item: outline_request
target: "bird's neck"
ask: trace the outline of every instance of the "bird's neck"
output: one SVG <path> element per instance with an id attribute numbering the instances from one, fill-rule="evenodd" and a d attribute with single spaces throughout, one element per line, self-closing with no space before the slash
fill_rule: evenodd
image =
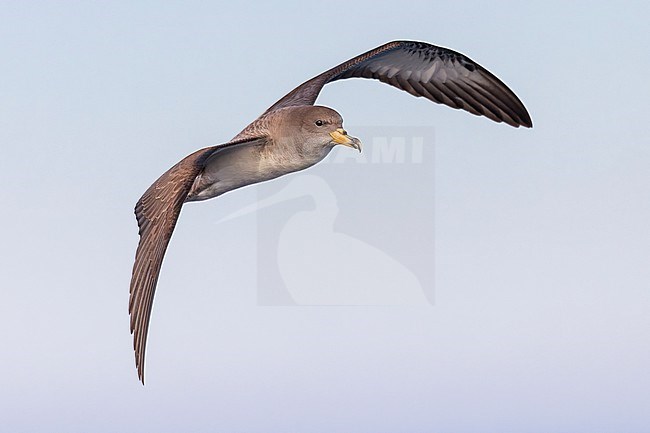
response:
<path id="1" fill-rule="evenodd" d="M 333 147 L 329 146 L 321 146 L 303 142 L 291 137 L 286 137 L 278 140 L 266 149 L 270 150 L 264 156 L 270 164 L 281 170 L 288 172 L 303 170 L 319 162 L 327 156 Z"/>

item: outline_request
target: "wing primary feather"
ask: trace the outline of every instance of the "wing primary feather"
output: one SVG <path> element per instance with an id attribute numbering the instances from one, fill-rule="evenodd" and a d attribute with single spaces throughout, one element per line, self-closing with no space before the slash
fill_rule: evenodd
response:
<path id="1" fill-rule="evenodd" d="M 483 114 L 496 122 L 501 122 L 504 120 L 502 114 L 502 110 L 497 107 L 490 99 L 484 97 L 482 93 L 478 92 L 474 89 L 468 84 L 462 81 L 460 81 L 456 84 L 468 94 L 472 96 L 483 108 Z"/>
<path id="2" fill-rule="evenodd" d="M 464 104 L 465 104 L 463 108 L 475 115 L 483 115 L 491 119 L 491 120 L 500 121 L 499 119 L 495 119 L 491 112 L 485 109 L 482 104 L 475 99 L 473 95 L 469 93 L 459 85 L 455 82 L 450 81 L 446 83 L 449 88 L 456 94 L 460 97 Z"/>
<path id="3" fill-rule="evenodd" d="M 416 97 L 419 97 L 424 95 L 419 94 L 414 87 L 413 87 L 408 79 L 399 75 L 398 75 L 394 78 L 396 78 L 400 88 L 406 91 L 410 94 Z"/>
<path id="4" fill-rule="evenodd" d="M 440 99 L 430 92 L 418 81 L 411 78 L 409 78 L 408 81 L 414 89 L 418 92 L 419 96 L 422 96 L 432 101 L 433 102 L 440 104 L 441 103 Z"/>
<path id="5" fill-rule="evenodd" d="M 469 84 L 474 90 L 487 99 L 495 106 L 499 109 L 503 121 L 515 127 L 521 124 L 525 126 L 525 122 L 522 122 L 514 110 L 496 94 L 491 91 L 493 89 L 487 89 L 479 83 L 470 83 Z"/>
<path id="6" fill-rule="evenodd" d="M 442 103 L 452 108 L 457 109 L 461 108 L 460 107 L 453 98 L 456 96 L 443 86 L 435 82 L 427 82 L 423 83 L 425 88 L 429 89 L 430 92 L 437 91 L 441 98 Z"/>

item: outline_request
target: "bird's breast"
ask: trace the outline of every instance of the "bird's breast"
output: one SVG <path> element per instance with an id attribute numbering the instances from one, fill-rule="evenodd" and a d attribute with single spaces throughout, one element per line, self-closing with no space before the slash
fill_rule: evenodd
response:
<path id="1" fill-rule="evenodd" d="M 310 167 L 322 159 L 327 153 L 317 158 L 303 155 L 292 152 L 279 152 L 253 146 L 246 147 L 225 149 L 221 151 L 212 158 L 201 173 L 196 178 L 186 201 L 199 201 L 216 197 L 226 192 L 245 186 L 273 179 L 283 175 Z"/>

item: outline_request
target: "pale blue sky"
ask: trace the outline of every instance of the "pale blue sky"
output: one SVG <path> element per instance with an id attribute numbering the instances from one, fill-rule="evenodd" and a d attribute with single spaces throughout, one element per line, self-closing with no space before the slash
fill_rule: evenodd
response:
<path id="1" fill-rule="evenodd" d="M 276 2 L 248 5 L 195 2 L 4 2 L 0 4 L 0 113 L 2 227 L 0 327 L 0 417 L 3 431 L 20 432 L 208 432 L 643 432 L 650 426 L 650 149 L 647 120 L 650 64 L 647 2 L 357 2 Z M 137 382 L 128 327 L 128 285 L 138 235 L 132 209 L 139 196 L 157 176 L 190 151 L 229 139 L 293 86 L 350 57 L 393 39 L 419 39 L 463 52 L 502 78 L 522 99 L 535 122 L 532 130 L 515 129 L 411 97 L 377 82 L 351 80 L 328 86 L 318 102 L 342 112 L 347 129 L 422 127 L 435 130 L 435 183 L 420 186 L 422 193 L 388 196 L 385 205 L 399 231 L 435 223 L 434 246 L 413 240 L 412 251 L 435 250 L 435 305 L 366 307 L 260 307 L 257 298 L 257 250 L 261 247 L 255 217 L 215 224 L 221 218 L 255 201 L 255 187 L 185 208 L 165 262 L 154 309 L 147 358 L 147 387 Z M 339 196 L 339 207 L 355 206 L 357 217 L 371 227 L 378 215 L 362 192 L 398 181 L 390 167 L 346 170 L 326 164 L 313 171 L 327 181 L 329 172 L 349 188 Z M 433 202 L 434 221 L 412 215 Z"/>

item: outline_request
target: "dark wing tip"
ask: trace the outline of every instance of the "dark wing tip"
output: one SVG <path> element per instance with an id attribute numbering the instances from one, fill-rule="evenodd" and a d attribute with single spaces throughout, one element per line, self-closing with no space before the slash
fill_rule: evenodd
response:
<path id="1" fill-rule="evenodd" d="M 521 126 L 528 128 L 532 128 L 533 127 L 533 123 L 531 118 L 528 112 L 526 111 L 524 111 L 524 117 L 522 117 L 522 121 Z"/>
<path id="2" fill-rule="evenodd" d="M 472 73 L 478 73 L 486 81 L 483 83 L 477 82 L 473 85 L 474 89 L 479 91 L 483 90 L 489 92 L 488 99 L 495 103 L 500 112 L 499 114 L 503 121 L 512 126 L 517 127 L 522 126 L 528 128 L 532 128 L 532 121 L 530 115 L 522 102 L 516 94 L 499 78 L 487 69 L 465 55 L 446 48 L 444 50 L 455 56 L 457 62 Z"/>

